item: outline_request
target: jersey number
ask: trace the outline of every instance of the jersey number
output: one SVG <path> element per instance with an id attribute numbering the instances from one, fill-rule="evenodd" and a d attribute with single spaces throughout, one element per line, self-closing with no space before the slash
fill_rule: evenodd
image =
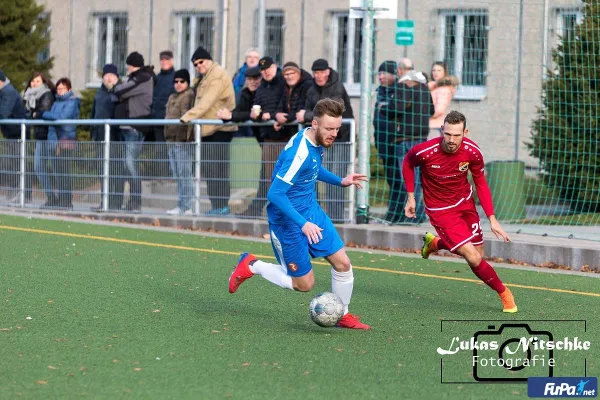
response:
<path id="1" fill-rule="evenodd" d="M 472 234 L 476 236 L 481 229 L 480 223 L 475 223 L 470 226 L 473 228 Z"/>

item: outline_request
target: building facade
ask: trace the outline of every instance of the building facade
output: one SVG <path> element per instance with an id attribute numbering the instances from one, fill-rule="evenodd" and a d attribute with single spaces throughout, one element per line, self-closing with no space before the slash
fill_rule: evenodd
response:
<path id="1" fill-rule="evenodd" d="M 406 47 L 395 45 L 396 20 L 376 19 L 373 65 L 374 89 L 377 85 L 377 66 L 384 60 L 399 60 L 403 55 L 413 59 L 416 69 L 429 73 L 432 62 L 442 60 L 449 64 L 451 72 L 461 83 L 450 106 L 467 114 L 471 137 L 481 145 L 488 160 L 522 160 L 534 168 L 537 161 L 529 156 L 525 143 L 529 140 L 531 124 L 540 105 L 542 83 L 546 69 L 552 69 L 551 51 L 562 38 L 571 36 L 575 25 L 582 20 L 582 3 L 577 0 L 419 0 L 398 1 L 398 19 L 409 19 L 415 22 L 414 45 Z M 202 45 L 233 75 L 243 62 L 245 51 L 258 44 L 258 0 L 39 0 L 51 14 L 51 44 L 48 53 L 55 58 L 53 77 L 70 76 L 76 89 L 99 86 L 102 64 L 113 62 L 124 72 L 124 61 L 129 51 L 138 51 L 158 70 L 158 53 L 168 48 L 175 53 L 175 67 L 192 69 L 190 57 L 196 47 Z M 280 63 L 295 61 L 308 71 L 314 59 L 325 58 L 340 73 L 352 98 L 356 117 L 359 106 L 362 32 L 360 19 L 349 19 L 349 0 L 296 0 L 265 0 L 265 53 Z"/>

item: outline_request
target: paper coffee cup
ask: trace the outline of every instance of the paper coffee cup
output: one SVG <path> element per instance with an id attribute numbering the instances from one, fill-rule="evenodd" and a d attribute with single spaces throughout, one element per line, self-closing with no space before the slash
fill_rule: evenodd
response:
<path id="1" fill-rule="evenodd" d="M 259 105 L 255 105 L 251 108 L 255 111 L 255 113 L 259 114 L 261 111 L 261 106 Z"/>

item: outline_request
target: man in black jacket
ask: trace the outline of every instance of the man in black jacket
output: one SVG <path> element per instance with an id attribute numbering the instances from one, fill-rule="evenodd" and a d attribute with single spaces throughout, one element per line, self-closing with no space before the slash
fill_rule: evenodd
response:
<path id="1" fill-rule="evenodd" d="M 399 161 L 397 168 L 401 171 L 403 159 L 411 148 L 420 143 L 426 140 L 429 133 L 429 123 L 430 117 L 434 115 L 435 109 L 431 95 L 427 85 L 423 82 L 422 73 L 414 71 L 408 71 L 401 80 L 398 85 L 399 88 L 398 97 L 402 100 L 398 102 L 398 107 L 403 110 L 400 121 L 396 153 Z M 421 190 L 419 169 L 415 168 L 415 192 L 417 208 L 416 211 L 416 219 L 404 217 L 398 222 L 421 223 L 426 220 L 423 203 L 421 199 Z M 400 193 L 400 198 L 396 201 L 400 204 L 405 204 L 407 194 L 402 184 L 402 190 Z"/>
<path id="2" fill-rule="evenodd" d="M 259 67 L 255 66 L 256 67 L 246 68 L 244 72 L 246 78 L 244 88 L 242 89 L 239 101 L 236 105 L 235 109 L 231 111 L 225 108 L 222 109 L 217 112 L 217 117 L 221 119 L 225 122 L 245 122 L 250 120 L 250 115 L 257 90 L 261 82 L 261 75 Z M 250 127 L 255 138 L 260 142 L 262 142 L 260 135 L 260 127 Z"/>
<path id="3" fill-rule="evenodd" d="M 324 59 L 318 59 L 313 62 L 312 67 L 314 82 L 307 94 L 306 108 L 297 112 L 297 120 L 302 123 L 310 124 L 313 118 L 313 109 L 319 100 L 327 98 L 343 101 L 345 108 L 342 118 L 354 118 L 349 96 L 337 72 L 329 67 L 328 62 Z M 346 176 L 350 160 L 350 144 L 340 144 L 325 150 L 324 165 L 330 171 L 339 176 Z M 332 185 L 327 185 L 325 203 L 328 214 L 334 222 L 345 222 L 346 191 L 342 188 Z M 343 124 L 335 141 L 344 143 L 350 141 L 350 129 L 348 124 Z"/>
<path id="4" fill-rule="evenodd" d="M 0 69 L 0 120 L 5 119 L 26 119 L 26 111 L 21 97 L 4 73 Z M 7 199 L 14 199 L 18 193 L 19 181 L 19 160 L 18 156 L 19 152 L 19 142 L 13 141 L 4 144 L 1 168 L 3 177 L 0 186 L 7 186 L 13 189 L 8 192 Z M 0 124 L 0 128 L 5 139 L 20 139 L 21 135 L 21 129 L 20 125 L 4 125 Z"/>
<path id="5" fill-rule="evenodd" d="M 281 150 L 289 138 L 286 132 L 276 131 L 273 126 L 260 126 L 261 154 L 261 174 L 257 194 L 246 211 L 241 214 L 244 216 L 261 216 L 266 205 L 267 201 L 266 196 L 271 183 L 272 173 L 276 162 Z M 262 81 L 256 92 L 253 106 L 250 116 L 254 121 L 267 121 L 274 120 L 277 109 L 285 88 L 285 83 L 281 71 L 271 57 L 267 56 L 259 59 L 259 67 L 262 77 Z"/>
<path id="6" fill-rule="evenodd" d="M 106 64 L 103 68 L 102 85 L 96 93 L 92 105 L 90 119 L 113 119 L 115 116 L 115 110 L 117 103 L 117 99 L 114 93 L 115 86 L 120 83 L 118 71 L 117 67 L 112 64 Z M 110 162 L 109 169 L 110 173 L 109 188 L 109 197 L 108 208 L 112 210 L 120 210 L 122 207 L 123 199 L 124 181 L 121 177 L 124 173 L 124 164 L 119 160 L 121 136 L 121 129 L 113 124 L 110 128 L 110 134 L 109 138 L 110 142 Z M 103 143 L 105 140 L 105 129 L 103 125 L 93 125 L 91 128 L 91 136 L 93 140 L 97 142 L 96 146 L 96 150 L 99 160 L 99 166 L 98 170 L 102 175 L 103 171 L 104 147 Z M 102 204 L 94 211 L 102 211 Z"/>

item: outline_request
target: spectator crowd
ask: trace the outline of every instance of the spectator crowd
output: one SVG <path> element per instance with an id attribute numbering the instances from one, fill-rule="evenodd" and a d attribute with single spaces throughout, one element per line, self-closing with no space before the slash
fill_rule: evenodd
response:
<path id="1" fill-rule="evenodd" d="M 167 143 L 159 148 L 166 153 L 159 159 L 167 159 L 170 171 L 177 184 L 178 206 L 166 212 L 175 215 L 191 214 L 194 192 L 194 149 L 195 133 L 190 121 L 202 119 L 230 122 L 272 122 L 256 126 L 200 125 L 202 173 L 206 180 L 211 209 L 205 214 L 218 216 L 229 215 L 230 185 L 230 144 L 234 136 L 253 136 L 261 147 L 260 181 L 256 196 L 239 216 L 258 217 L 263 214 L 274 167 L 280 152 L 297 130 L 298 124 L 310 125 L 313 117 L 313 108 L 320 99 L 331 98 L 344 103 L 344 118 L 354 118 L 349 97 L 339 73 L 324 59 L 315 60 L 308 71 L 292 60 L 279 66 L 272 57 L 260 55 L 256 49 L 248 49 L 244 63 L 233 77 L 215 61 L 206 49 L 199 47 L 192 55 L 193 75 L 187 69 L 174 70 L 173 52 L 166 50 L 159 54 L 160 70 L 157 74 L 140 53 L 134 51 L 126 57 L 126 76 L 119 76 L 117 65 L 107 64 L 102 68 L 102 83 L 93 100 L 90 119 L 160 119 L 181 120 L 179 125 L 151 126 L 121 124 L 111 125 L 108 131 L 101 125 L 91 125 L 90 134 L 93 141 L 104 142 L 108 133 L 111 142 L 121 142 L 120 147 L 110 146 L 109 160 L 111 175 L 106 196 L 108 205 L 100 204 L 98 209 L 142 211 L 142 181 L 139 168 L 140 155 L 144 141 Z M 413 145 L 437 135 L 458 84 L 443 62 L 434 62 L 429 75 L 414 69 L 410 58 L 398 61 L 386 60 L 378 68 L 379 83 L 373 117 L 375 146 L 383 165 L 390 192 L 386 221 L 390 223 L 408 222 L 403 216 L 404 192 L 400 167 L 404 156 Z M 79 119 L 81 100 L 74 95 L 69 78 L 60 78 L 55 84 L 43 73 L 33 73 L 23 94 L 18 92 L 5 74 L 0 69 L 0 129 L 5 139 L 21 139 L 20 125 L 1 124 L 2 119 L 60 120 Z M 35 140 L 34 175 L 47 196 L 43 208 L 73 209 L 71 165 L 76 145 L 76 125 L 33 125 L 30 137 Z M 351 158 L 350 146 L 334 146 L 325 152 L 325 165 L 337 175 L 344 176 Z M 326 185 L 327 211 L 334 221 L 343 222 L 345 201 L 343 189 Z M 11 202 L 20 196 L 18 178 L 19 164 L 4 161 L 1 169 L 10 173 L 4 184 Z M 348 125 L 343 125 L 336 142 L 350 142 L 350 130 Z M 33 176 L 26 181 L 25 201 L 31 203 Z M 8 154 L 19 154 L 18 142 L 7 141 Z M 425 217 L 422 205 L 416 213 L 421 223 Z M 105 159 L 104 146 L 99 146 L 99 159 Z M 130 187 L 125 201 L 125 181 Z"/>

